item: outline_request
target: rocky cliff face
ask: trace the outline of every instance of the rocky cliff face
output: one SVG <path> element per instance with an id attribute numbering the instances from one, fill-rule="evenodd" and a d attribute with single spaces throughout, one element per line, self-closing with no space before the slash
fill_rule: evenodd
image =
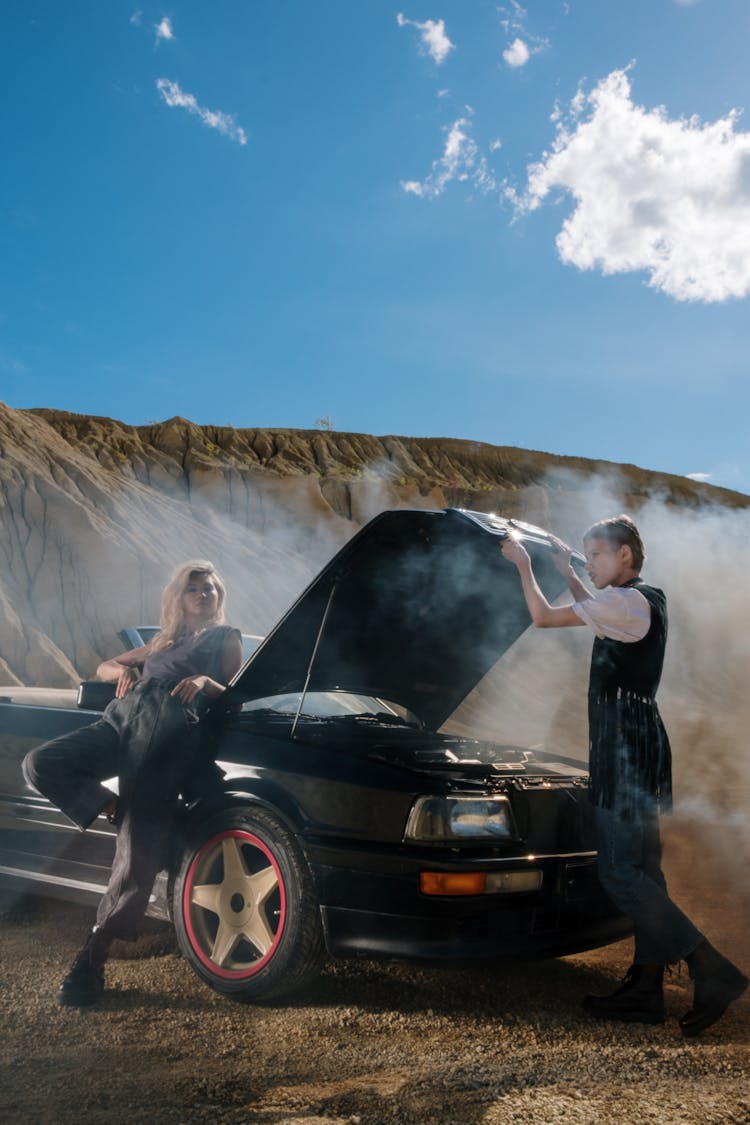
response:
<path id="1" fill-rule="evenodd" d="M 158 595 L 171 568 L 187 558 L 211 558 L 228 579 L 230 617 L 247 632 L 267 631 L 325 560 L 362 523 L 387 507 L 468 507 L 524 518 L 576 536 L 596 514 L 597 495 L 605 490 L 631 509 L 639 509 L 657 494 L 669 509 L 743 508 L 750 498 L 683 479 L 624 466 L 450 439 L 415 439 L 317 431 L 238 429 L 196 425 L 181 418 L 135 428 L 113 420 L 46 410 L 14 411 L 0 404 L 0 518 L 2 522 L 0 592 L 3 638 L 0 648 L 0 681 L 63 686 L 91 674 L 101 656 L 118 651 L 117 630 L 126 624 L 158 622 Z"/>

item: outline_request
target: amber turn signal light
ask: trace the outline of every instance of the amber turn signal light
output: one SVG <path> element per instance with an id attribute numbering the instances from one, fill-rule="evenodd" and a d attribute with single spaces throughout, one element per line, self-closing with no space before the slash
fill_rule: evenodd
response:
<path id="1" fill-rule="evenodd" d="M 441 895 L 451 896 L 464 895 L 477 895 L 485 893 L 486 874 L 482 872 L 420 872 L 420 889 L 423 894 L 432 896 Z"/>

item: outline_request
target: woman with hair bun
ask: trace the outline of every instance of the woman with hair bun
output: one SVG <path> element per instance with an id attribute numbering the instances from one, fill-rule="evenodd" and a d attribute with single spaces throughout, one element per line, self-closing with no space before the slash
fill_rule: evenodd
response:
<path id="1" fill-rule="evenodd" d="M 224 624 L 225 585 L 211 562 L 192 559 L 177 569 L 162 594 L 160 633 L 148 644 L 100 663 L 96 675 L 115 686 L 115 699 L 106 707 L 101 720 L 38 747 L 23 759 L 25 780 L 57 806 L 84 831 L 103 813 L 118 827 L 115 857 L 108 886 L 98 908 L 96 924 L 60 986 L 57 1002 L 64 1005 L 94 1004 L 104 990 L 104 965 L 113 939 L 134 940 L 158 871 L 164 864 L 178 797 L 191 775 L 202 766 L 198 719 L 209 703 L 219 698 L 242 662 L 241 633 Z M 117 801 L 101 781 L 116 776 L 120 781 Z"/>
<path id="2" fill-rule="evenodd" d="M 665 592 L 641 580 L 646 551 L 635 523 L 625 514 L 595 522 L 584 534 L 586 570 L 594 589 L 592 593 L 572 568 L 572 548 L 552 535 L 553 561 L 568 584 L 573 603 L 551 606 L 537 583 L 531 560 L 522 544 L 510 538 L 501 543 L 503 556 L 516 566 L 533 625 L 543 628 L 588 626 L 594 634 L 588 696 L 591 799 L 595 807 L 600 882 L 611 899 L 633 923 L 635 941 L 634 960 L 621 985 L 609 995 L 584 997 L 583 1008 L 592 1017 L 649 1024 L 662 1023 L 666 1017 L 663 986 L 664 967 L 685 960 L 694 984 L 693 1006 L 679 1020 L 683 1035 L 694 1037 L 715 1023 L 748 986 L 747 976 L 715 949 L 670 897 L 661 864 L 660 813 L 672 810 L 671 748 L 656 702 L 667 640 L 667 610 Z"/>

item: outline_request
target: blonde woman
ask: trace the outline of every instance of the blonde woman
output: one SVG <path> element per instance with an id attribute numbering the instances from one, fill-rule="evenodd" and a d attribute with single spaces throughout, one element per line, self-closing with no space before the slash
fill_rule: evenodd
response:
<path id="1" fill-rule="evenodd" d="M 163 592 L 160 632 L 151 643 L 100 663 L 96 675 L 115 686 L 115 697 L 99 721 L 36 748 L 23 761 L 24 778 L 84 830 L 103 812 L 118 828 L 116 852 L 108 887 L 99 905 L 96 924 L 57 992 L 62 1005 L 94 1004 L 104 990 L 104 965 L 113 939 L 134 940 L 157 873 L 166 859 L 166 847 L 179 795 L 190 776 L 211 762 L 208 753 L 200 754 L 199 716 L 208 703 L 219 698 L 242 663 L 240 632 L 224 624 L 225 586 L 212 563 L 195 559 L 180 566 Z M 116 801 L 101 781 L 118 776 L 119 795 Z"/>

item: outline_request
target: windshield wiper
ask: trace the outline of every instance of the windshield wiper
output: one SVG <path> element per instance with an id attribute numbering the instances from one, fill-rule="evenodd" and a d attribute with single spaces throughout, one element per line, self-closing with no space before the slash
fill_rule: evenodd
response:
<path id="1" fill-rule="evenodd" d="M 367 712 L 337 716 L 329 716 L 328 719 L 338 722 L 385 726 L 393 726 L 406 727 L 412 729 L 420 729 L 420 724 L 406 719 L 387 711 Z"/>
<path id="2" fill-rule="evenodd" d="M 274 718 L 275 719 L 283 719 L 291 722 L 294 718 L 294 713 L 289 711 L 283 711 L 270 707 L 248 709 L 241 713 L 244 717 L 253 718 L 257 717 L 264 719 Z"/>

